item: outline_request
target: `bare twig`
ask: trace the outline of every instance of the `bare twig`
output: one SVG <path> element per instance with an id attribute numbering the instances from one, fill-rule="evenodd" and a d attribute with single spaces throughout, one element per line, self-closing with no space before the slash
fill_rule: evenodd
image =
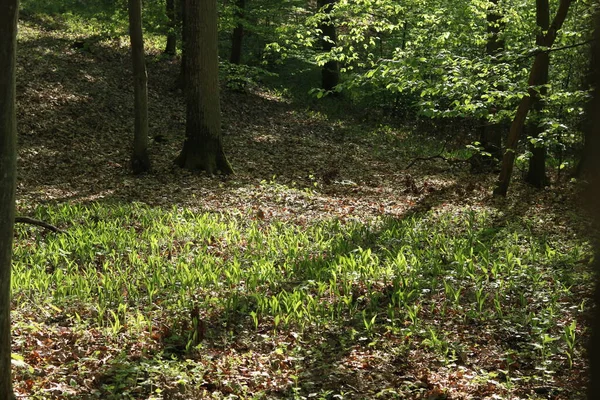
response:
<path id="1" fill-rule="evenodd" d="M 518 55 L 512 56 L 506 56 L 501 53 L 494 58 L 503 62 L 515 62 L 523 60 L 528 58 L 533 57 L 541 53 L 549 53 L 578 47 L 594 43 L 595 39 L 592 39 L 560 47 L 548 48 L 544 49 L 539 47 L 531 49 L 524 53 Z M 387 59 L 381 58 L 377 61 L 380 63 L 402 63 L 404 60 Z"/>
<path id="2" fill-rule="evenodd" d="M 444 143 L 439 153 L 433 156 L 427 157 L 418 157 L 414 159 L 409 163 L 405 169 L 408 169 L 413 166 L 416 162 L 421 161 L 429 161 L 437 158 L 441 159 L 445 161 L 449 161 L 444 157 L 442 155 L 445 150 L 449 140 L 449 137 Z"/>
<path id="3" fill-rule="evenodd" d="M 406 169 L 408 169 L 413 166 L 416 162 L 421 161 L 430 161 L 434 159 L 441 159 L 444 161 L 448 161 L 448 159 L 444 157 L 440 154 L 439 154 L 437 155 L 436 155 L 428 157 L 418 157 L 412 160 L 405 168 Z"/>
<path id="4" fill-rule="evenodd" d="M 448 158 L 441 155 L 443 154 L 450 139 L 447 139 L 443 145 L 441 149 L 438 154 L 432 156 L 426 157 L 418 157 L 412 160 L 404 169 L 408 169 L 416 163 L 420 161 L 430 161 L 436 159 L 440 159 L 448 163 L 454 163 L 469 162 L 471 158 L 467 159 Z"/>
<path id="5" fill-rule="evenodd" d="M 595 41 L 595 39 L 591 39 L 586 41 L 560 47 L 550 48 L 543 49 L 538 47 L 530 50 L 524 54 L 512 58 L 510 57 L 504 57 L 500 56 L 498 57 L 501 61 L 506 62 L 515 62 L 520 61 L 527 58 L 533 57 L 541 53 L 549 53 L 582 46 L 586 45 L 591 44 Z"/>
<path id="6" fill-rule="evenodd" d="M 549 53 L 551 52 L 558 51 L 583 46 L 588 44 L 592 44 L 595 40 L 596 39 L 591 39 L 586 41 L 560 47 L 551 48 L 544 51 Z"/>

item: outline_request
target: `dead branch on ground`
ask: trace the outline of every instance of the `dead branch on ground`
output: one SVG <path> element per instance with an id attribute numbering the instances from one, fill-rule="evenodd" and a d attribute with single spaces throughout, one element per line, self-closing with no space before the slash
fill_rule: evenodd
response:
<path id="1" fill-rule="evenodd" d="M 56 233 L 67 233 L 55 226 L 40 220 L 35 219 L 28 217 L 18 216 L 16 217 L 15 218 L 15 223 L 22 223 L 42 227 Z"/>

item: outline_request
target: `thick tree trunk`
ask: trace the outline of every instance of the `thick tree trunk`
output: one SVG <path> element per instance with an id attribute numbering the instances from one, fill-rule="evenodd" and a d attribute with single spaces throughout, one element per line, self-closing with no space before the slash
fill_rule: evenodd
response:
<path id="1" fill-rule="evenodd" d="M 584 135 L 584 142 L 581 156 L 573 176 L 580 178 L 586 178 L 594 168 L 594 163 L 598 158 L 600 146 L 600 131 L 596 127 L 600 119 L 600 115 L 593 114 L 593 107 L 588 108 L 588 117 L 584 122 L 582 128 Z M 600 81 L 600 44 L 600 10 L 597 14 L 591 56 L 590 70 L 584 85 L 585 88 L 596 88 Z M 600 93 L 593 92 L 594 98 L 591 104 L 600 107 Z M 600 8 L 600 0 L 597 0 L 599 10 Z"/>
<path id="2" fill-rule="evenodd" d="M 168 25 L 167 40 L 165 49 L 164 53 L 170 55 L 175 55 L 176 51 L 176 28 L 177 24 L 176 19 L 175 4 L 175 0 L 166 0 L 166 15 L 169 21 Z"/>
<path id="3" fill-rule="evenodd" d="M 592 129 L 588 126 L 584 126 L 584 136 L 583 147 L 581 155 L 579 161 L 573 174 L 574 177 L 579 178 L 585 175 L 590 168 L 590 164 L 594 159 L 594 150 L 591 144 L 594 142 Z M 590 124 L 593 122 L 589 119 L 584 124 Z"/>
<path id="4" fill-rule="evenodd" d="M 10 301 L 13 233 L 15 212 L 16 156 L 16 143 L 15 85 L 16 39 L 18 12 L 19 7 L 18 0 L 2 0 L 0 4 L 0 150 L 0 399 L 7 400 L 14 399 L 11 374 L 11 354 Z"/>
<path id="5" fill-rule="evenodd" d="M 318 0 L 317 2 L 319 9 L 323 10 L 327 15 L 321 22 L 320 27 L 323 36 L 321 41 L 323 50 L 325 52 L 330 52 L 336 46 L 337 40 L 336 28 L 329 15 L 331 12 L 336 0 Z M 322 87 L 324 90 L 331 91 L 339 84 L 339 63 L 334 60 L 330 60 L 323 66 L 322 73 Z"/>
<path id="6" fill-rule="evenodd" d="M 541 188 L 546 184 L 546 172 L 545 168 L 546 154 L 546 145 L 529 144 L 532 155 L 529 161 L 529 167 L 526 181 L 536 187 Z M 533 99 L 533 109 L 536 115 L 540 116 L 543 110 L 543 98 L 547 91 L 545 86 L 548 82 L 549 68 L 549 53 L 540 53 L 542 59 L 539 76 L 535 83 L 536 89 L 540 92 Z M 549 0 L 536 0 L 536 16 L 537 24 L 541 30 L 536 37 L 536 45 L 541 47 L 545 45 L 544 32 L 548 31 L 550 22 Z M 543 130 L 534 118 L 530 126 L 530 130 L 532 138 L 538 138 Z"/>
<path id="7" fill-rule="evenodd" d="M 518 140 L 522 134 L 525 123 L 530 109 L 534 101 L 539 96 L 536 88 L 547 69 L 548 55 L 541 50 L 535 57 L 528 81 L 529 87 L 526 95 L 522 98 L 511 126 L 507 143 L 507 148 L 503 157 L 501 171 L 494 193 L 495 195 L 506 196 L 512 173 Z M 570 6 L 573 0 L 561 0 L 559 6 L 557 13 L 552 23 L 547 31 L 543 36 L 543 46 L 549 48 L 552 46 L 556 38 L 558 30 L 562 27 Z M 538 3 L 546 0 L 537 0 Z"/>
<path id="8" fill-rule="evenodd" d="M 233 170 L 224 153 L 221 136 L 220 93 L 218 77 L 217 7 L 216 0 L 185 0 L 185 20 L 184 27 L 186 58 L 185 72 L 186 96 L 186 137 L 182 151 L 175 161 L 177 165 L 190 170 L 203 170 L 211 174 L 219 171 L 224 174 L 231 174 Z"/>
<path id="9" fill-rule="evenodd" d="M 587 144 L 590 150 L 590 158 L 585 172 L 590 181 L 587 197 L 589 207 L 596 219 L 596 227 L 600 227 L 600 205 L 598 201 L 600 197 L 600 12 L 597 12 L 595 20 L 594 42 L 591 60 L 591 82 L 594 89 L 592 100 L 588 109 L 587 133 L 590 140 Z M 589 353 L 590 365 L 590 380 L 588 390 L 588 400 L 596 400 L 600 391 L 600 237 L 596 237 L 595 273 L 596 287 L 594 299 L 595 304 Z M 596 2 L 600 7 L 600 1 Z"/>
<path id="10" fill-rule="evenodd" d="M 142 28 L 141 0 L 129 0 L 129 20 L 133 67 L 134 87 L 134 112 L 135 116 L 134 131 L 134 143 L 131 161 L 133 172 L 137 174 L 145 172 L 149 170 L 151 166 L 147 150 L 148 144 L 148 105 L 147 82 L 147 73 L 145 64 L 144 47 Z"/>
<path id="11" fill-rule="evenodd" d="M 235 5 L 235 15 L 237 22 L 236 26 L 233 31 L 232 36 L 232 45 L 230 59 L 231 64 L 240 64 L 241 60 L 243 38 L 244 34 L 244 26 L 242 22 L 242 18 L 244 17 L 245 0 L 236 0 Z"/>

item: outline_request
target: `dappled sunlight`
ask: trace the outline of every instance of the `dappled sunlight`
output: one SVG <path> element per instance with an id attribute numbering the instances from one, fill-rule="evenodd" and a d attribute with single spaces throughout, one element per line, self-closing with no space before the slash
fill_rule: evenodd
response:
<path id="1" fill-rule="evenodd" d="M 186 136 L 186 101 L 180 81 L 181 54 L 163 55 L 167 25 L 162 2 L 145 2 L 149 172 L 133 175 L 131 159 L 134 135 L 134 96 L 132 64 L 125 3 L 40 2 L 26 1 L 18 39 L 17 86 L 18 149 L 17 214 L 26 218 L 16 223 L 12 283 L 12 311 L 15 390 L 22 398 L 112 398 L 370 399 L 581 398 L 588 367 L 585 358 L 591 290 L 592 230 L 590 220 L 579 208 L 581 185 L 554 175 L 550 185 L 538 191 L 517 178 L 507 199 L 492 196 L 496 170 L 474 174 L 472 159 L 483 152 L 474 145 L 489 113 L 475 86 L 463 86 L 474 92 L 461 93 L 467 71 L 456 66 L 456 82 L 446 82 L 445 92 L 420 89 L 436 80 L 454 60 L 434 42 L 437 57 L 417 57 L 411 67 L 402 59 L 384 59 L 386 52 L 413 54 L 421 39 L 410 32 L 442 21 L 442 11 L 409 17 L 426 25 L 380 26 L 373 12 L 357 26 L 341 25 L 341 39 L 362 45 L 339 49 L 344 71 L 339 92 L 314 91 L 322 76 L 321 48 L 301 48 L 315 40 L 318 21 L 305 3 L 290 10 L 298 27 L 272 55 L 265 49 L 277 27 L 259 1 L 250 9 L 264 21 L 243 34 L 253 61 L 235 66 L 221 53 L 221 143 L 235 174 L 192 172 L 174 165 Z M 448 34 L 436 39 L 478 53 L 484 44 Z M 228 2 L 223 4 L 220 17 L 232 28 L 245 19 Z M 354 16 L 369 2 L 337 2 L 342 12 L 332 20 Z M 402 43 L 386 44 L 387 29 L 403 29 Z M 479 9 L 477 35 L 485 40 L 485 8 Z M 377 11 L 398 17 L 401 7 L 392 1 Z M 219 49 L 231 50 L 230 32 L 220 32 Z M 426 113 L 451 112 L 457 114 L 445 122 Z M 37 10 L 45 8 L 63 13 L 55 18 Z M 481 71 L 476 84 L 488 85 Z M 288 19 L 281 36 L 294 26 Z M 442 66 L 428 71 L 427 62 Z"/>
<path id="2" fill-rule="evenodd" d="M 118 358 L 118 342 L 138 343 L 142 337 L 148 363 L 160 365 L 160 353 L 186 362 L 188 366 L 206 369 L 204 389 L 228 386 L 229 380 L 239 376 L 248 388 L 279 392 L 297 384 L 313 386 L 326 374 L 321 390 L 337 388 L 370 393 L 444 389 L 466 394 L 484 390 L 490 377 L 480 380 L 483 365 L 488 371 L 508 369 L 510 361 L 523 363 L 519 370 L 542 380 L 537 369 L 550 359 L 556 367 L 567 364 L 568 337 L 543 351 L 543 360 L 522 341 L 528 328 L 560 337 L 562 326 L 557 320 L 581 326 L 585 307 L 563 307 L 563 303 L 579 304 L 582 296 L 566 288 L 582 286 L 585 277 L 564 267 L 589 256 L 589 245 L 575 238 L 564 248 L 556 240 L 525 229 L 515 220 L 504 225 L 496 223 L 502 213 L 467 207 L 418 213 L 403 219 L 334 218 L 289 222 L 264 213 L 208 213 L 187 208 L 158 208 L 136 203 L 114 203 L 106 208 L 106 198 L 85 206 L 65 204 L 34 209 L 30 212 L 68 231 L 68 236 L 47 236 L 43 241 L 33 238 L 32 227 L 18 227 L 14 266 L 14 309 L 24 311 L 34 304 L 52 304 L 46 311 L 46 320 L 33 331 L 18 312 L 14 322 L 20 333 L 59 342 L 65 337 L 103 347 L 104 357 Z M 43 361 L 55 365 L 55 376 L 69 376 L 89 390 L 103 390 L 94 383 L 63 368 L 63 359 L 36 341 L 23 340 L 17 346 L 34 369 Z M 87 368 L 112 377 L 111 366 L 99 358 L 85 357 Z M 122 362 L 133 366 L 141 360 L 143 353 L 133 347 Z M 496 391 L 504 392 L 510 389 L 505 380 L 496 382 Z M 507 321 L 523 320 L 526 325 L 508 326 Z M 162 376 L 176 375 L 174 364 Z M 512 361 L 497 356 L 512 353 Z M 461 384 L 447 389 L 449 381 Z M 533 335 L 529 340 L 543 340 Z"/>

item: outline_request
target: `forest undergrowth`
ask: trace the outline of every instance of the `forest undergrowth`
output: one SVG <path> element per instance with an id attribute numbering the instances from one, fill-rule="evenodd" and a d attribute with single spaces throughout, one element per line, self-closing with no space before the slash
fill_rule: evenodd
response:
<path id="1" fill-rule="evenodd" d="M 577 184 L 555 176 L 552 185 L 539 192 L 515 180 L 507 200 L 491 197 L 494 175 L 471 175 L 467 163 L 448 163 L 439 159 L 410 164 L 415 158 L 435 155 L 446 142 L 447 157 L 462 158 L 470 138 L 446 130 L 420 132 L 417 124 L 382 123 L 342 98 L 298 101 L 287 96 L 284 86 L 261 85 L 242 92 L 224 90 L 222 103 L 225 150 L 237 174 L 227 177 L 190 173 L 172 165 L 184 141 L 185 111 L 181 92 L 173 87 L 180 67 L 177 58 L 165 58 L 149 40 L 148 66 L 152 173 L 132 176 L 128 163 L 133 133 L 133 90 L 127 38 L 99 36 L 58 25 L 64 22 L 27 19 L 20 24 L 17 85 L 19 133 L 18 213 L 45 220 L 66 231 L 60 235 L 23 225 L 17 226 L 13 282 L 13 344 L 16 392 L 21 398 L 108 399 L 272 398 L 359 399 L 583 399 L 587 377 L 586 346 L 591 287 L 589 221 L 579 207 Z"/>

